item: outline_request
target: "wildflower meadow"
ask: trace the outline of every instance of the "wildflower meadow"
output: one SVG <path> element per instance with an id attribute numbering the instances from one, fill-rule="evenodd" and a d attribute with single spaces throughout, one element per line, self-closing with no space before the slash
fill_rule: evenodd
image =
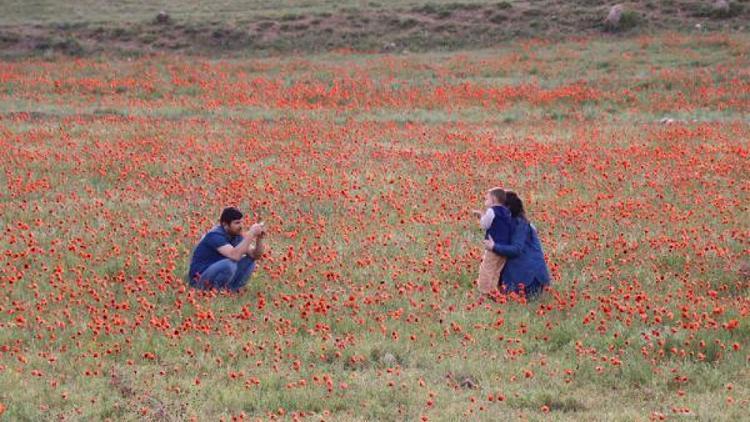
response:
<path id="1" fill-rule="evenodd" d="M 750 39 L 746 34 L 664 33 L 618 38 L 525 39 L 473 51 L 374 54 L 349 50 L 251 58 L 204 58 L 165 53 L 141 57 L 47 57 L 0 61 L 0 230 L 0 420 L 324 420 L 329 421 L 476 420 L 745 420 L 750 396 Z M 472 213 L 492 185 L 518 191 L 541 240 L 552 278 L 550 288 L 534 301 L 508 294 L 496 302 L 479 300 L 475 284 L 484 235 Z M 191 250 L 229 204 L 246 211 L 246 223 L 265 221 L 268 249 L 247 286 L 238 293 L 194 290 L 185 281 Z"/>

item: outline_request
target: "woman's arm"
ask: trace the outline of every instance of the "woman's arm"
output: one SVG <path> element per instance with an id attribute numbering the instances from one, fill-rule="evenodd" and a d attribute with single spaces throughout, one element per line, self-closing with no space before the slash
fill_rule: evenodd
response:
<path id="1" fill-rule="evenodd" d="M 525 221 L 518 221 L 513 230 L 510 244 L 493 243 L 492 250 L 496 254 L 510 258 L 514 258 L 521 254 L 522 251 L 530 230 L 529 223 Z"/>

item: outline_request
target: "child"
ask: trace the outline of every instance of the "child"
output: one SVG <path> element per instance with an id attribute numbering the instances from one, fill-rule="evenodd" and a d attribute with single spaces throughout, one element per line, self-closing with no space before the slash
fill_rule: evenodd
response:
<path id="1" fill-rule="evenodd" d="M 478 210 L 473 211 L 476 216 L 480 218 L 480 225 L 485 231 L 485 239 L 491 238 L 494 242 L 506 244 L 510 244 L 511 226 L 511 215 L 509 210 L 504 206 L 506 194 L 504 190 L 500 188 L 493 188 L 485 193 L 485 204 L 486 209 L 484 213 Z M 496 291 L 501 275 L 502 270 L 506 262 L 506 258 L 486 249 L 479 270 L 479 276 L 477 280 L 477 285 L 480 293 L 493 295 Z"/>

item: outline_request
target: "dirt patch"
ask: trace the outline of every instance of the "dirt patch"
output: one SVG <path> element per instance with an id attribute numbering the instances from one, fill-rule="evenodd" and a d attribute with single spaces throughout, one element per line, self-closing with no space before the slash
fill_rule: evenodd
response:
<path id="1" fill-rule="evenodd" d="M 480 388 L 479 383 L 475 377 L 470 374 L 455 374 L 449 371 L 445 376 L 447 382 L 450 387 L 454 389 L 466 389 L 471 390 Z"/>
<path id="2" fill-rule="evenodd" d="M 553 0 L 487 3 L 468 3 L 426 4 L 412 8 L 374 9 L 339 9 L 336 13 L 294 14 L 271 17 L 259 16 L 239 22 L 184 22 L 172 17 L 156 17 L 143 22 L 100 24 L 70 24 L 0 27 L 0 54 L 5 58 L 55 54 L 78 56 L 102 53 L 111 54 L 137 55 L 165 51 L 211 56 L 232 56 L 292 52 L 318 52 L 341 49 L 374 52 L 445 50 L 489 47 L 514 38 L 531 37 L 556 38 L 604 33 L 608 28 L 605 22 L 612 2 L 586 0 L 578 2 Z M 750 20 L 750 3 L 734 1 L 726 8 L 718 9 L 704 0 L 678 0 L 656 1 L 621 2 L 632 23 L 616 33 L 640 33 L 658 30 L 699 30 L 747 31 Z"/>

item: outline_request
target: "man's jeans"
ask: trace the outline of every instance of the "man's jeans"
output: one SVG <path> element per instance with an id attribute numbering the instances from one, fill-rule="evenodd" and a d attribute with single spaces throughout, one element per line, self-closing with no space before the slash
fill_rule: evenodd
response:
<path id="1" fill-rule="evenodd" d="M 255 267 L 255 261 L 245 255 L 241 260 L 236 262 L 227 258 L 216 262 L 210 266 L 201 274 L 199 279 L 195 281 L 194 286 L 201 289 L 215 288 L 236 291 L 246 285 Z"/>

